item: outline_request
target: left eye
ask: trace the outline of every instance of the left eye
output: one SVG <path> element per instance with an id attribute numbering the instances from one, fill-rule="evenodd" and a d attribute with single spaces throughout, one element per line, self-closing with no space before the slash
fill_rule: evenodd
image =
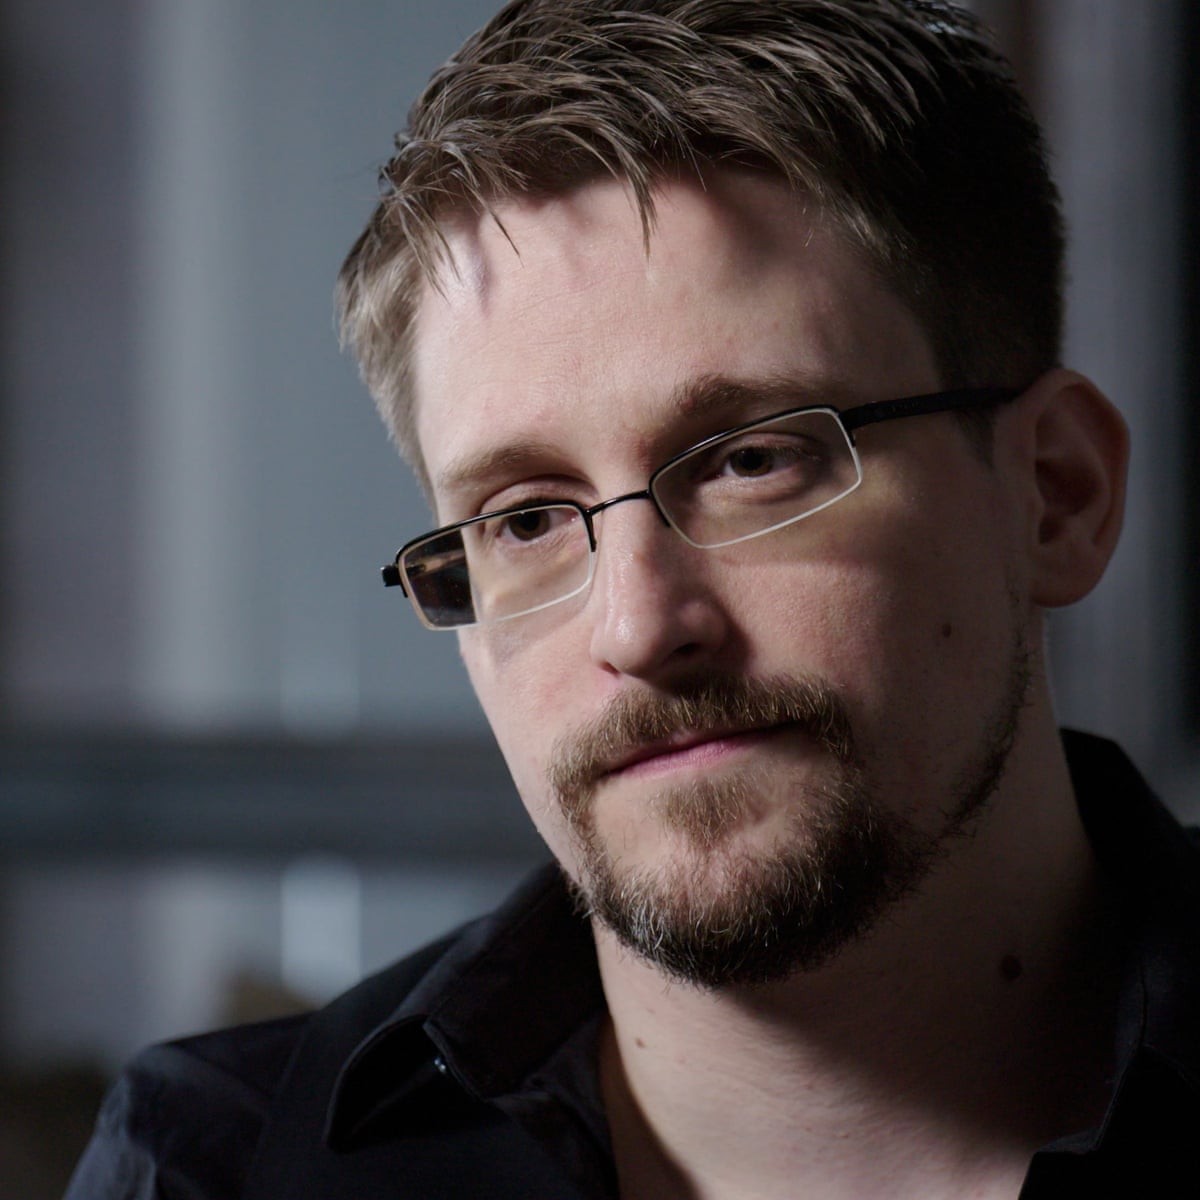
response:
<path id="1" fill-rule="evenodd" d="M 797 456 L 795 450 L 778 447 L 758 446 L 751 445 L 734 449 L 726 458 L 722 466 L 721 473 L 747 478 L 762 477 L 776 470 L 791 466 L 795 461 Z"/>
<path id="2" fill-rule="evenodd" d="M 805 456 L 797 445 L 747 444 L 731 449 L 718 464 L 716 474 L 720 476 L 731 476 L 737 478 L 762 478 L 779 471 L 794 469 L 803 462 Z"/>

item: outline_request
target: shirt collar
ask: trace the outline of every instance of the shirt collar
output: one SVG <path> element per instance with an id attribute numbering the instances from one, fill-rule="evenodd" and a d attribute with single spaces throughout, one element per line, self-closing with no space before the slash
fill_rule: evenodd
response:
<path id="1" fill-rule="evenodd" d="M 585 919 L 577 913 L 556 866 L 548 865 L 531 876 L 500 909 L 467 929 L 392 1014 L 357 1045 L 338 1076 L 327 1115 L 326 1136 L 332 1146 L 354 1141 L 383 1118 L 398 1119 L 406 1108 L 416 1111 L 436 1098 L 444 1104 L 455 1087 L 471 1101 L 493 1101 L 520 1088 L 582 1025 L 605 1009 L 591 933 Z"/>
<path id="2" fill-rule="evenodd" d="M 1125 924 L 1128 949 L 1117 1014 L 1114 1087 L 1106 1115 L 1097 1129 L 1062 1140 L 1056 1147 L 1082 1153 L 1105 1142 L 1130 1103 L 1144 1103 L 1147 1077 L 1200 1094 L 1200 951 L 1195 932 L 1200 926 L 1200 865 L 1194 840 L 1159 801 L 1125 754 L 1111 741 L 1064 730 L 1063 739 L 1083 823 L 1096 855 L 1106 885 Z"/>

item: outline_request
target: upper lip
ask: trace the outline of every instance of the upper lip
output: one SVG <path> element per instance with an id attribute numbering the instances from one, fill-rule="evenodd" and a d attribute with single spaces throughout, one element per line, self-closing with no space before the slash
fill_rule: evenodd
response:
<path id="1" fill-rule="evenodd" d="M 666 754 L 679 752 L 714 741 L 745 734 L 765 732 L 778 726 L 774 725 L 753 726 L 731 726 L 700 730 L 681 730 L 664 738 L 642 743 L 613 759 L 604 766 L 603 776 L 613 775 L 647 760 Z"/>

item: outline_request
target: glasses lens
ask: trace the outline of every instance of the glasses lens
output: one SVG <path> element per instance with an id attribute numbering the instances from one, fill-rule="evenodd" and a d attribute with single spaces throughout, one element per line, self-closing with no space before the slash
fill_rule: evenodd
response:
<path id="1" fill-rule="evenodd" d="M 407 591 L 426 623 L 435 628 L 451 628 L 474 623 L 475 615 L 465 549 L 461 529 L 436 535 L 406 550 L 399 560 Z"/>
<path id="2" fill-rule="evenodd" d="M 590 538 L 579 510 L 570 505 L 539 505 L 492 514 L 432 537 L 408 549 L 400 561 L 409 591 L 427 624 L 437 628 L 451 628 L 502 620 L 534 611 L 564 599 L 585 588 L 591 574 Z"/>
<path id="3" fill-rule="evenodd" d="M 840 499 L 859 485 L 861 474 L 856 454 L 833 410 L 808 410 L 770 419 L 705 443 L 663 469 L 654 480 L 653 492 L 664 513 L 680 533 L 695 546 L 710 548 L 743 540 L 799 520 Z"/>

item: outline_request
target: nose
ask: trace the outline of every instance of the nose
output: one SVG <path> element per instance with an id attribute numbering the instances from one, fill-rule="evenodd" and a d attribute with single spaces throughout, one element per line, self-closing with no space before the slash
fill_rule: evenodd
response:
<path id="1" fill-rule="evenodd" d="M 597 558 L 587 610 L 591 626 L 590 652 L 595 663 L 616 674 L 655 680 L 676 671 L 695 668 L 705 656 L 713 654 L 728 636 L 729 618 L 711 582 L 712 563 L 707 552 L 689 546 L 664 523 L 653 503 L 632 503 L 606 509 L 598 522 Z"/>

